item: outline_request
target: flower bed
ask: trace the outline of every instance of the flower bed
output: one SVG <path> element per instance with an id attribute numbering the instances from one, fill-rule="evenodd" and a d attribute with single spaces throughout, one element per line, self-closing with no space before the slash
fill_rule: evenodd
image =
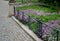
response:
<path id="1" fill-rule="evenodd" d="M 37 34 L 38 37 L 41 37 L 42 36 L 44 38 L 44 40 L 46 40 L 47 41 L 48 39 L 46 37 L 48 37 L 49 38 L 49 41 L 53 41 L 54 36 L 56 38 L 56 29 L 60 29 L 60 28 L 59 28 L 60 27 L 57 20 L 60 18 L 60 14 L 51 14 L 51 13 L 48 13 L 48 14 L 43 14 L 42 12 L 39 12 L 38 14 L 36 10 L 33 10 L 34 9 L 20 10 L 20 11 L 16 11 L 15 16 L 20 21 L 26 25 L 28 25 L 31 30 Z M 41 29 L 43 30 L 41 31 Z M 50 38 L 52 38 L 51 40 Z M 42 28 L 41 28 L 42 25 Z M 25 8 L 26 9 L 26 8 Z M 59 26 L 59 27 L 58 26 Z M 39 32 L 39 33 L 38 33 Z M 59 38 L 60 39 L 60 38 Z M 56 39 L 55 39 L 56 40 Z"/>

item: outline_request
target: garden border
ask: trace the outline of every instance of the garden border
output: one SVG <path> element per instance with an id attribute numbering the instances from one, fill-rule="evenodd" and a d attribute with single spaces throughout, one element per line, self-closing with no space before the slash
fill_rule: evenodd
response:
<path id="1" fill-rule="evenodd" d="M 28 26 L 26 26 L 20 22 L 13 16 L 12 17 L 12 18 L 23 30 L 31 37 L 36 41 L 44 41 L 42 40 L 35 35 L 37 34 L 33 34 L 35 33 L 31 31 Z"/>

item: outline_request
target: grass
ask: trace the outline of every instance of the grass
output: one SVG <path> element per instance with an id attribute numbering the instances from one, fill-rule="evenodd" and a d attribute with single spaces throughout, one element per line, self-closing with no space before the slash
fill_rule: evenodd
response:
<path id="1" fill-rule="evenodd" d="M 56 12 L 58 10 L 55 9 L 42 6 L 36 5 L 31 5 L 29 6 L 17 7 L 16 10 L 26 10 L 31 9 L 40 11 L 47 12 Z"/>

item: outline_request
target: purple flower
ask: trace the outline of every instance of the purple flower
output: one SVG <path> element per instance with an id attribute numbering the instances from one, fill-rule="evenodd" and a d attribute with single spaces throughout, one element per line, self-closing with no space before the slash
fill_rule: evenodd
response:
<path id="1" fill-rule="evenodd" d="M 37 12 L 39 11 L 35 12 L 38 14 L 36 15 L 41 15 L 45 13 L 41 12 Z"/>
<path id="2" fill-rule="evenodd" d="M 24 16 L 24 20 L 27 21 L 28 21 L 29 16 L 28 18 L 28 16 Z"/>

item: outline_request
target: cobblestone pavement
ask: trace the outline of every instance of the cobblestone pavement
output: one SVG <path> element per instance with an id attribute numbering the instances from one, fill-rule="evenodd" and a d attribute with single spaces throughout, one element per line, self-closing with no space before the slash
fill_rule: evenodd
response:
<path id="1" fill-rule="evenodd" d="M 0 41 L 34 41 L 23 29 L 19 27 L 19 25 L 15 23 L 12 19 L 8 17 L 9 13 L 9 8 L 8 1 L 4 1 L 0 0 Z"/>

